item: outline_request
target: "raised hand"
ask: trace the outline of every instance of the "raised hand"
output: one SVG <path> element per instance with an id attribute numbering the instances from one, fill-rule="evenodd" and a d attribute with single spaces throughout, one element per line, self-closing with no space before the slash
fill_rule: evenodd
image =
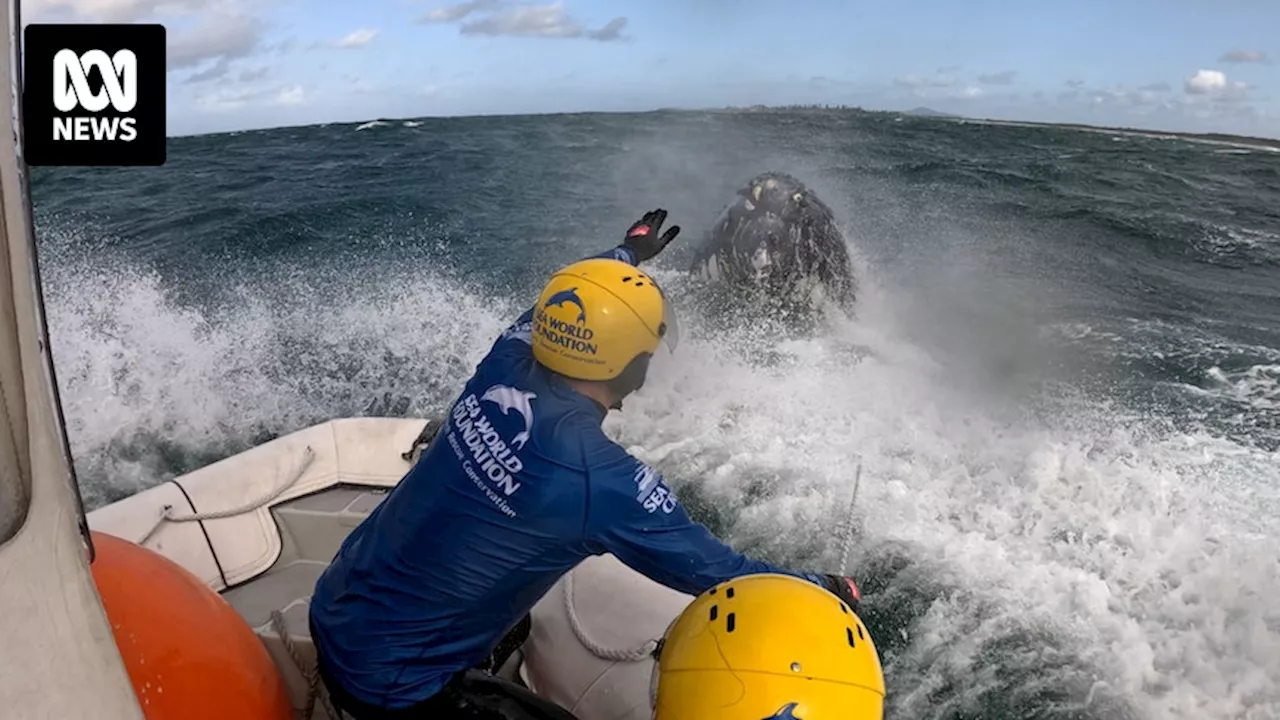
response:
<path id="1" fill-rule="evenodd" d="M 658 234 L 668 214 L 666 210 L 659 208 L 646 213 L 641 219 L 632 224 L 626 233 L 623 243 L 635 253 L 637 263 L 647 261 L 661 252 L 680 232 L 680 228 L 677 224 L 672 226 L 664 233 Z"/>

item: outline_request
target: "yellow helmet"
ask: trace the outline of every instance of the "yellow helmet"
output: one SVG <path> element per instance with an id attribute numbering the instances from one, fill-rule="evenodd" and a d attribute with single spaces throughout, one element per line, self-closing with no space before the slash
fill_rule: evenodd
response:
<path id="1" fill-rule="evenodd" d="M 711 588 L 694 600 L 668 629 L 658 663 L 655 720 L 882 720 L 885 687 L 881 665 L 873 641 L 858 617 L 839 598 L 819 586 L 796 577 L 774 574 L 758 574 L 740 577 Z"/>
<path id="2" fill-rule="evenodd" d="M 582 380 L 607 381 L 616 379 L 631 367 L 631 374 L 640 373 L 634 389 L 642 383 L 647 360 L 664 340 L 672 350 L 678 338 L 678 329 L 660 288 L 650 276 L 632 265 L 615 259 L 597 258 L 580 261 L 557 271 L 543 288 L 535 307 L 532 337 L 534 357 L 540 364 L 561 375 Z M 639 357 L 643 362 L 632 365 Z"/>

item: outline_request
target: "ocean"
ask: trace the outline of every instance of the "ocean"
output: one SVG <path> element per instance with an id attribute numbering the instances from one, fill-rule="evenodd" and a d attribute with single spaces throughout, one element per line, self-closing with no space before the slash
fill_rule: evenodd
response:
<path id="1" fill-rule="evenodd" d="M 682 335 L 677 352 L 655 358 L 648 385 L 605 423 L 611 437 L 665 474 L 694 516 L 742 551 L 787 564 L 852 573 L 865 591 L 865 618 L 885 662 L 888 718 L 954 720 L 1029 718 L 1280 719 L 1280 228 L 1280 154 L 1257 148 L 1047 127 L 1017 127 L 852 111 L 793 110 L 462 118 L 323 125 L 170 139 L 167 164 L 155 169 L 32 169 L 32 192 L 52 347 L 79 483 L 91 509 L 281 434 L 338 416 L 440 414 L 499 332 L 527 306 L 550 270 L 611 245 L 646 210 L 664 206 L 684 231 L 650 269 L 679 305 Z M 767 169 L 795 174 L 835 210 L 859 270 L 860 296 L 853 314 L 828 313 L 815 328 L 744 312 L 711 318 L 687 269 L 695 245 L 739 186 Z"/>

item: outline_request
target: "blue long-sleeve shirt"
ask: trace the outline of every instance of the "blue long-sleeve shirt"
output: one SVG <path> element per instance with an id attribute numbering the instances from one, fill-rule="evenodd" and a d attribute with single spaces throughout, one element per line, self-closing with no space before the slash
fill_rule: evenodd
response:
<path id="1" fill-rule="evenodd" d="M 608 552 L 656 582 L 694 596 L 720 582 L 745 574 L 772 572 L 796 575 L 818 583 L 819 576 L 794 572 L 745 557 L 713 537 L 705 527 L 691 521 L 660 474 L 609 439 L 601 429 L 606 410 L 536 363 L 531 352 L 531 308 L 502 333 L 450 409 L 445 424 L 417 464 L 349 536 L 316 585 L 310 608 L 315 638 L 328 672 L 358 700 L 392 709 L 410 706 L 435 694 L 454 674 L 482 663 L 502 638 L 563 574 L 587 557 Z M 630 250 L 620 247 L 598 255 L 636 264 Z"/>

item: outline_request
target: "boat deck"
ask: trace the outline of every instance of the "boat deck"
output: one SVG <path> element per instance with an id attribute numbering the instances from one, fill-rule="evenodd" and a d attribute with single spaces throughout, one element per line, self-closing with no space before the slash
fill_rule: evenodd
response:
<path id="1" fill-rule="evenodd" d="M 346 485 L 340 485 L 278 505 L 271 509 L 282 539 L 281 553 L 270 569 L 246 583 L 224 591 L 223 596 L 255 630 L 282 671 L 296 707 L 303 707 L 307 701 L 310 686 L 302 671 L 310 672 L 316 660 L 308 625 L 308 606 L 316 580 L 334 556 L 345 538 L 384 498 L 389 489 Z M 273 620 L 274 611 L 280 611 L 288 641 L 283 640 Z M 317 703 L 313 715 L 302 720 L 329 720 L 321 703 Z"/>

